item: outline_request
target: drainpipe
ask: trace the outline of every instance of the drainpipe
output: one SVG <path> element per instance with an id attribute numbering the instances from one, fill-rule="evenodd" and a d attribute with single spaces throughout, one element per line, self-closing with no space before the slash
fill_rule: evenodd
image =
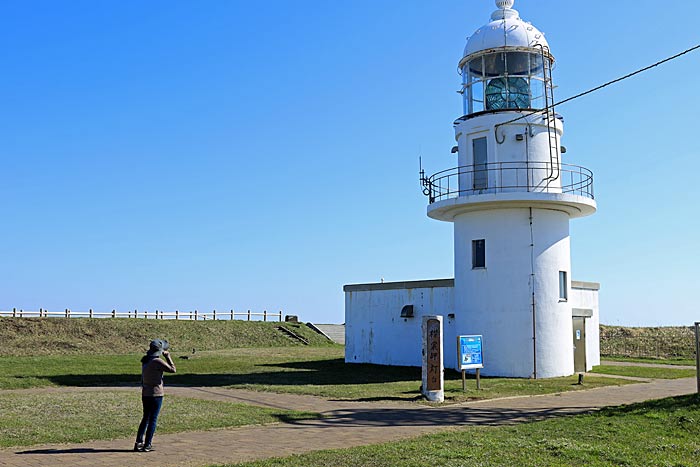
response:
<path id="1" fill-rule="evenodd" d="M 535 287 L 534 248 L 533 217 L 533 210 L 531 206 L 529 209 L 529 217 L 531 241 L 530 245 L 531 251 L 531 275 L 530 279 L 531 287 L 531 299 L 532 321 L 532 334 L 533 356 L 533 370 L 532 375 L 533 379 L 537 379 L 537 362 L 536 339 L 536 310 Z"/>

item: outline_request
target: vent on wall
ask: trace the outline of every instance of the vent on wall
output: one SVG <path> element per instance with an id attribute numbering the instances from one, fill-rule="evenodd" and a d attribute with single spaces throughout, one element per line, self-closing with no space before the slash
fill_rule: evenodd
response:
<path id="1" fill-rule="evenodd" d="M 405 305 L 401 310 L 400 318 L 413 318 L 414 316 L 414 310 L 413 305 Z"/>

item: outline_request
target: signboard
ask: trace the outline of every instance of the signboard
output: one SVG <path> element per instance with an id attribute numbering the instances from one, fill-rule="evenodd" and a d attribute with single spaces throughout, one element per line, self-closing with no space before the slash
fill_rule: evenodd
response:
<path id="1" fill-rule="evenodd" d="M 441 383 L 443 367 L 441 359 L 442 353 L 440 348 L 442 343 L 441 328 L 441 324 L 439 320 L 435 319 L 428 319 L 427 324 L 427 391 L 438 391 L 442 390 Z"/>
<path id="2" fill-rule="evenodd" d="M 443 320 L 442 316 L 424 316 L 422 318 L 421 330 L 422 350 L 422 380 L 421 391 L 428 401 L 439 402 L 444 402 L 444 378 L 443 333 Z"/>
<path id="3" fill-rule="evenodd" d="M 482 335 L 467 335 L 465 336 L 458 336 L 458 351 L 459 365 L 461 370 L 472 369 L 479 369 L 484 367 L 483 360 Z"/>

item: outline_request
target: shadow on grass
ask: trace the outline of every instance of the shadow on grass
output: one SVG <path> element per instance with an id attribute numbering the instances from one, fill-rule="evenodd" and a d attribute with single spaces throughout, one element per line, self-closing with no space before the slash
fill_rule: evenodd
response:
<path id="1" fill-rule="evenodd" d="M 260 371 L 241 373 L 187 373 L 181 372 L 165 376 L 166 384 L 185 386 L 221 386 L 253 384 L 258 385 L 290 386 L 297 385 L 337 385 L 360 384 L 376 384 L 417 381 L 421 381 L 421 369 L 414 367 L 394 367 L 366 364 L 347 364 L 341 359 L 329 359 L 325 360 L 292 362 L 277 364 L 265 364 L 256 366 Z M 73 374 L 46 376 L 42 377 L 57 385 L 82 387 L 127 384 L 139 384 L 140 374 L 116 374 L 82 375 Z"/>
<path id="2" fill-rule="evenodd" d="M 691 394 L 687 395 L 679 396 L 648 401 L 615 407 L 610 407 L 601 409 L 600 414 L 604 416 L 615 416 L 623 414 L 637 413 L 646 412 L 651 410 L 667 412 L 672 412 L 684 409 L 692 409 L 696 410 L 700 405 L 700 394 Z"/>

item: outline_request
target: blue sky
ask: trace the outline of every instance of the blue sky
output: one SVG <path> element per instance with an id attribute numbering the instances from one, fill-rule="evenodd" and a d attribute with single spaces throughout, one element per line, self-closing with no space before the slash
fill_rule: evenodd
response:
<path id="1" fill-rule="evenodd" d="M 0 157 L 3 186 L 0 207 L 0 308 L 187 310 L 279 310 L 313 322 L 343 322 L 343 284 L 453 277 L 452 225 L 428 219 L 418 180 L 418 156 L 430 173 L 454 166 L 452 121 L 461 114 L 457 66 L 467 37 L 488 20 L 493 0 L 320 2 L 168 1 L 5 1 L 0 3 Z M 697 289 L 700 150 L 696 141 L 700 52 L 695 53 L 558 108 L 565 118 L 566 162 L 593 169 L 598 213 L 571 223 L 573 279 L 601 282 L 601 318 L 604 323 L 632 325 L 688 324 L 700 318 L 692 296 Z M 545 33 L 558 63 L 554 75 L 558 101 L 700 43 L 700 36 L 685 1 L 579 2 L 516 0 L 515 9 Z"/>

